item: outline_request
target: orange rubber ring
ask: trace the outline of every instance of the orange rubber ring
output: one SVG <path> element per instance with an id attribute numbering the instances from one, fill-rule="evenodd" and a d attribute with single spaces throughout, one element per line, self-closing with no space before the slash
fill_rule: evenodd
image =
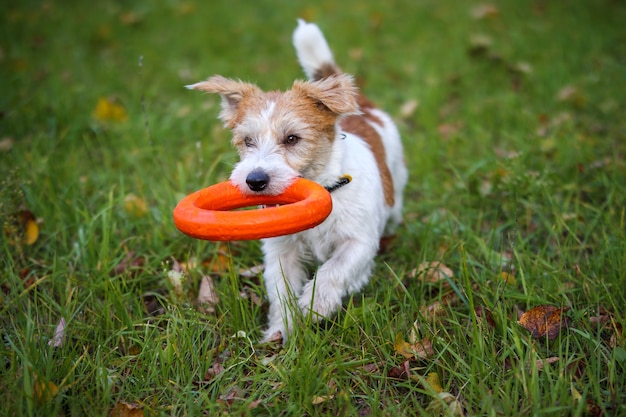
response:
<path id="1" fill-rule="evenodd" d="M 199 239 L 220 241 L 237 240 L 249 240 L 273 237 L 295 233 L 317 226 L 327 218 L 332 210 L 332 200 L 329 192 L 322 186 L 309 180 L 298 178 L 281 194 L 276 196 L 258 195 L 245 195 L 229 180 L 200 190 L 187 196 L 180 201 L 173 212 L 174 223 L 179 230 L 188 235 Z M 266 204 L 268 207 L 250 210 L 230 211 L 235 209 Z"/>

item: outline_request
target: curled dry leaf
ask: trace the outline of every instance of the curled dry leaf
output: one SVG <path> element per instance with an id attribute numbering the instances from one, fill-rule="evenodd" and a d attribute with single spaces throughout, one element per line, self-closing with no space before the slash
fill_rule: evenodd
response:
<path id="1" fill-rule="evenodd" d="M 65 318 L 61 318 L 56 328 L 54 337 L 48 341 L 48 345 L 50 346 L 59 347 L 63 345 L 64 340 L 65 336 L 65 332 L 66 322 Z"/>
<path id="2" fill-rule="evenodd" d="M 208 382 L 215 378 L 218 375 L 225 371 L 225 369 L 221 363 L 216 362 L 205 372 L 204 379 L 205 382 Z"/>
<path id="3" fill-rule="evenodd" d="M 109 415 L 111 417 L 140 417 L 144 416 L 144 411 L 142 406 L 136 403 L 124 402 L 123 401 L 117 403 L 111 411 Z"/>
<path id="4" fill-rule="evenodd" d="M 561 359 L 558 357 L 551 357 L 544 359 L 540 359 L 536 361 L 536 365 L 538 370 L 542 370 L 546 365 L 549 365 L 557 362 Z"/>
<path id="5" fill-rule="evenodd" d="M 490 18 L 496 18 L 499 14 L 499 9 L 495 5 L 491 4 L 480 4 L 471 9 L 471 14 L 474 19 L 479 20 Z"/>
<path id="6" fill-rule="evenodd" d="M 457 398 L 448 392 L 444 392 L 440 382 L 439 376 L 435 371 L 428 374 L 425 382 L 436 394 L 435 398 L 430 402 L 426 409 L 429 415 L 439 415 L 456 417 L 460 417 L 464 416 L 463 406 Z"/>
<path id="7" fill-rule="evenodd" d="M 197 301 L 202 304 L 208 304 L 211 308 L 219 302 L 219 297 L 215 288 L 212 278 L 206 275 L 202 277 L 200 284 Z"/>
<path id="8" fill-rule="evenodd" d="M 417 268 L 414 269 L 407 275 L 411 278 L 417 277 L 419 279 L 425 282 L 434 283 L 453 277 L 453 273 L 451 269 L 446 266 L 446 265 L 439 261 L 434 261 L 432 262 L 423 262 L 419 264 Z"/>
<path id="9" fill-rule="evenodd" d="M 570 322 L 569 317 L 564 314 L 569 309 L 556 307 L 549 305 L 542 305 L 533 308 L 522 314 L 518 322 L 520 325 L 530 332 L 532 336 L 539 339 L 547 337 L 550 341 L 555 339 L 558 335 L 563 327 L 567 327 Z"/>
<path id="10" fill-rule="evenodd" d="M 434 353 L 431 340 L 427 338 L 421 340 L 414 343 L 409 343 L 404 340 L 400 331 L 396 336 L 394 344 L 394 350 L 401 355 L 408 359 L 425 359 L 432 356 Z"/>

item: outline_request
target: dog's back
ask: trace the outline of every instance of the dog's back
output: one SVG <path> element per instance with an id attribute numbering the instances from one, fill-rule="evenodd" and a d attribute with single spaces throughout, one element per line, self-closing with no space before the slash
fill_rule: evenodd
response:
<path id="1" fill-rule="evenodd" d="M 387 114 L 379 109 L 359 90 L 356 100 L 361 111 L 361 115 L 350 115 L 343 118 L 338 122 L 342 131 L 354 134 L 364 140 L 373 152 L 380 174 L 387 206 L 392 207 L 392 211 L 386 231 L 390 234 L 401 219 L 403 192 L 408 176 L 404 161 L 402 144 L 396 126 Z M 317 25 L 300 20 L 293 36 L 293 42 L 299 62 L 308 78 L 312 80 L 318 80 L 342 73 L 335 61 L 331 50 L 323 34 Z"/>

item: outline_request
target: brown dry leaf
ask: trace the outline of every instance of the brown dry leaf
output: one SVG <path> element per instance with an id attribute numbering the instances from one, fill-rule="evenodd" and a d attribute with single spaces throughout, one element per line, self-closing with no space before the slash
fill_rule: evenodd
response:
<path id="1" fill-rule="evenodd" d="M 475 312 L 477 317 L 487 323 L 490 328 L 494 328 L 496 327 L 496 323 L 494 319 L 493 315 L 490 310 L 483 306 L 478 306 L 476 307 L 475 308 Z"/>
<path id="2" fill-rule="evenodd" d="M 580 91 L 577 87 L 571 85 L 567 85 L 560 90 L 557 94 L 556 97 L 558 101 L 571 104 L 577 107 L 584 107 L 587 100 L 585 96 Z"/>
<path id="3" fill-rule="evenodd" d="M 219 297 L 215 288 L 215 286 L 211 277 L 207 275 L 202 277 L 200 284 L 197 301 L 201 304 L 208 304 L 209 310 L 213 310 L 213 306 L 215 306 L 219 301 Z"/>
<path id="4" fill-rule="evenodd" d="M 449 278 L 453 277 L 453 271 L 444 264 L 439 261 L 434 261 L 432 262 L 423 262 L 419 264 L 417 268 L 412 270 L 408 275 L 411 278 L 417 277 L 424 282 L 432 283 L 436 283 L 440 281 L 446 280 L 446 277 Z"/>
<path id="5" fill-rule="evenodd" d="M 93 114 L 94 119 L 101 122 L 122 122 L 127 120 L 128 118 L 125 108 L 114 99 L 112 98 L 102 97 L 99 98 L 94 111 Z"/>
<path id="6" fill-rule="evenodd" d="M 134 276 L 142 270 L 145 263 L 144 257 L 138 255 L 133 251 L 129 251 L 126 255 L 110 272 L 110 276 L 114 276 L 129 273 Z"/>
<path id="7" fill-rule="evenodd" d="M 249 299 L 253 304 L 257 306 L 261 306 L 263 302 L 261 298 L 253 291 L 253 289 L 248 286 L 244 286 L 241 292 L 240 291 L 240 296 L 244 299 Z"/>
<path id="8" fill-rule="evenodd" d="M 536 361 L 536 365 L 538 370 L 541 370 L 547 365 L 558 362 L 561 359 L 558 357 L 551 357 L 544 359 L 540 359 Z"/>
<path id="9" fill-rule="evenodd" d="M 530 332 L 532 336 L 539 339 L 547 337 L 550 341 L 555 339 L 558 335 L 563 327 L 567 327 L 570 321 L 569 317 L 563 314 L 569 309 L 561 308 L 549 305 L 542 305 L 533 308 L 522 314 L 518 322 L 520 325 Z"/>
<path id="10" fill-rule="evenodd" d="M 15 141 L 14 140 L 13 138 L 9 137 L 5 137 L 1 139 L 0 140 L 0 152 L 7 152 L 11 150 Z"/>
<path id="11" fill-rule="evenodd" d="M 407 360 L 402 363 L 402 365 L 398 367 L 394 367 L 390 369 L 387 375 L 391 378 L 402 379 L 409 379 L 411 375 L 410 368 L 410 362 L 411 361 Z"/>
<path id="12" fill-rule="evenodd" d="M 215 378 L 218 375 L 225 371 L 225 369 L 221 363 L 216 362 L 205 372 L 204 379 L 205 382 L 208 382 Z"/>
<path id="13" fill-rule="evenodd" d="M 430 339 L 426 338 L 423 339 L 414 343 L 409 343 L 404 340 L 402 334 L 398 332 L 395 339 L 394 346 L 394 351 L 408 359 L 425 359 L 432 356 L 434 353 Z"/>
<path id="14" fill-rule="evenodd" d="M 144 411 L 142 406 L 136 403 L 131 403 L 121 401 L 123 402 L 119 402 L 114 406 L 109 415 L 111 417 L 144 417 Z"/>
<path id="15" fill-rule="evenodd" d="M 410 99 L 403 104 L 400 109 L 400 113 L 401 117 L 406 118 L 408 118 L 412 116 L 415 112 L 419 106 L 419 101 L 415 99 Z"/>
<path id="16" fill-rule="evenodd" d="M 480 4 L 471 9 L 471 13 L 472 17 L 476 20 L 480 20 L 490 18 L 496 18 L 499 14 L 499 9 L 495 5 L 491 4 Z"/>
<path id="17" fill-rule="evenodd" d="M 264 264 L 259 264 L 246 269 L 240 269 L 239 274 L 241 277 L 246 278 L 254 278 L 260 275 L 264 270 Z"/>
<path id="18" fill-rule="evenodd" d="M 54 337 L 48 341 L 48 345 L 50 346 L 59 347 L 63 345 L 65 336 L 65 332 L 66 322 L 65 318 L 61 318 L 56 328 Z"/>

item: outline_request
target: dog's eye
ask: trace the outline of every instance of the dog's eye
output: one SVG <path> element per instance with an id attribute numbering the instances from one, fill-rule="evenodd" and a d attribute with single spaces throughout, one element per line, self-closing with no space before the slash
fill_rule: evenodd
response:
<path id="1" fill-rule="evenodd" d="M 295 135 L 288 135 L 284 140 L 283 144 L 284 143 L 286 145 L 294 145 L 299 142 L 300 139 L 301 138 Z"/>
<path id="2" fill-rule="evenodd" d="M 249 137 L 245 137 L 244 140 L 244 145 L 247 147 L 251 147 L 255 144 L 254 143 L 253 139 Z"/>

